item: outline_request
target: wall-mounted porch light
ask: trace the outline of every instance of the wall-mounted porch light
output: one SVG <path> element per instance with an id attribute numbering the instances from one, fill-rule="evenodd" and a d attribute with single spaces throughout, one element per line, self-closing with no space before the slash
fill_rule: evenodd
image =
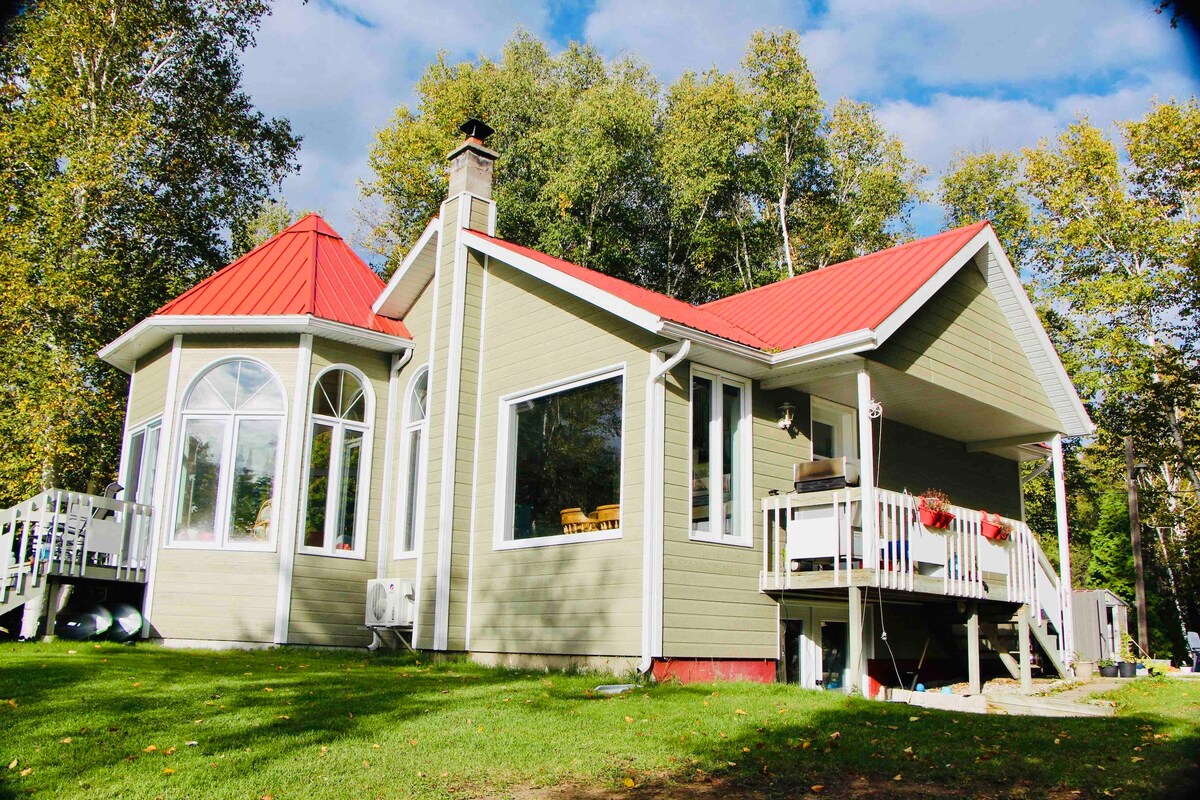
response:
<path id="1" fill-rule="evenodd" d="M 783 430 L 787 430 L 792 427 L 794 419 L 794 411 L 795 407 L 789 402 L 784 402 L 778 407 L 779 415 L 779 419 L 777 423 L 778 427 Z"/>

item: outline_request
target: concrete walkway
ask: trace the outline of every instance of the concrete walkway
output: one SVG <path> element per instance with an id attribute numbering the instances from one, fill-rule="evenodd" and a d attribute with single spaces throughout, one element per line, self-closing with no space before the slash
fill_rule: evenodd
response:
<path id="1" fill-rule="evenodd" d="M 1101 678 L 1080 683 L 1069 689 L 1048 696 L 1054 699 L 1070 702 L 1085 702 L 1092 696 L 1109 692 L 1128 684 L 1131 679 Z"/>

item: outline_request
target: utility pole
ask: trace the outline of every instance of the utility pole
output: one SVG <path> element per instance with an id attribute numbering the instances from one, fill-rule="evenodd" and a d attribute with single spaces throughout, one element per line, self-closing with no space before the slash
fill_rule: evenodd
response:
<path id="1" fill-rule="evenodd" d="M 1125 445 L 1127 468 L 1127 483 L 1131 541 L 1132 545 L 1135 573 L 1135 597 L 1138 633 L 1138 644 L 1146 658 L 1150 655 L 1149 645 L 1145 583 L 1136 479 L 1136 470 L 1132 436 L 1125 436 Z"/>

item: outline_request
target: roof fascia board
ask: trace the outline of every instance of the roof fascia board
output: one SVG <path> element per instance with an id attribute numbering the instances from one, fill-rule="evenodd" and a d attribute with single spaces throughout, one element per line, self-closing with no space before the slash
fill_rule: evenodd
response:
<path id="1" fill-rule="evenodd" d="M 177 334 L 197 334 L 226 332 L 231 331 L 250 334 L 296 334 L 307 333 L 318 337 L 348 342 L 382 352 L 396 352 L 412 348 L 412 340 L 308 315 L 239 316 L 229 315 L 168 315 L 145 319 L 100 350 L 97 355 L 103 360 L 127 373 L 132 373 L 138 358 Z"/>
<path id="2" fill-rule="evenodd" d="M 978 253 L 988 241 L 988 234 L 991 230 L 990 226 L 986 226 L 961 247 L 942 267 L 913 294 L 884 320 L 875 330 L 877 346 L 881 345 L 919 310 L 958 273 L 960 269 Z"/>
<path id="3" fill-rule="evenodd" d="M 1030 445 L 1048 441 L 1058 434 L 1054 432 L 1042 431 L 1023 435 L 996 439 L 974 441 L 965 443 L 966 452 L 981 452 L 998 448 L 1022 445 Z"/>
<path id="4" fill-rule="evenodd" d="M 521 254 L 514 252 L 487 240 L 467 229 L 460 232 L 462 244 L 515 268 L 561 290 L 608 311 L 629 322 L 651 332 L 660 333 L 666 324 L 660 317 L 636 306 L 612 294 Z"/>
<path id="5" fill-rule="evenodd" d="M 399 319 L 411 309 L 411 304 L 420 293 L 414 292 L 412 301 L 405 302 L 402 298 L 393 302 L 401 286 L 409 283 L 409 274 L 426 247 L 433 240 L 433 246 L 437 246 L 439 227 L 439 217 L 434 217 L 427 225 L 415 244 L 406 255 L 401 264 L 372 306 L 372 311 L 377 314 Z M 426 276 L 421 282 L 422 287 L 426 284 L 430 276 Z"/>
<path id="6" fill-rule="evenodd" d="M 796 366 L 829 358 L 854 354 L 875 348 L 878 344 L 876 332 L 869 329 L 861 329 L 799 347 L 772 354 L 770 364 L 775 365 L 783 365 Z"/>

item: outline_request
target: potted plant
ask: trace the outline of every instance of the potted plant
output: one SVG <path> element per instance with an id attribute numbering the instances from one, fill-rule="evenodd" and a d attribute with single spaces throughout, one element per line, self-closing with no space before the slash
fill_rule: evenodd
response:
<path id="1" fill-rule="evenodd" d="M 1118 669 L 1114 660 L 1110 658 L 1103 658 L 1095 662 L 1098 668 L 1101 676 L 1107 678 L 1113 678 L 1118 676 Z"/>
<path id="2" fill-rule="evenodd" d="M 936 529 L 946 529 L 954 520 L 956 516 L 949 511 L 950 503 L 946 494 L 936 489 L 927 489 L 920 497 L 918 503 L 918 512 L 921 524 Z"/>
<path id="3" fill-rule="evenodd" d="M 1013 529 L 1012 524 L 997 514 L 989 514 L 989 512 L 981 511 L 982 516 L 981 523 L 981 532 L 984 537 L 994 541 L 1006 541 L 1011 537 Z"/>
<path id="4" fill-rule="evenodd" d="M 1118 676 L 1122 678 L 1131 678 L 1136 676 L 1137 667 L 1134 652 L 1135 642 L 1130 634 L 1124 633 L 1122 636 L 1122 644 L 1121 648 L 1120 659 L 1117 664 Z"/>
<path id="5" fill-rule="evenodd" d="M 1077 660 L 1073 660 L 1073 668 L 1076 679 L 1084 681 L 1091 680 L 1094 676 L 1094 671 L 1096 664 L 1094 661 L 1078 658 L 1078 654 L 1074 654 Z"/>

